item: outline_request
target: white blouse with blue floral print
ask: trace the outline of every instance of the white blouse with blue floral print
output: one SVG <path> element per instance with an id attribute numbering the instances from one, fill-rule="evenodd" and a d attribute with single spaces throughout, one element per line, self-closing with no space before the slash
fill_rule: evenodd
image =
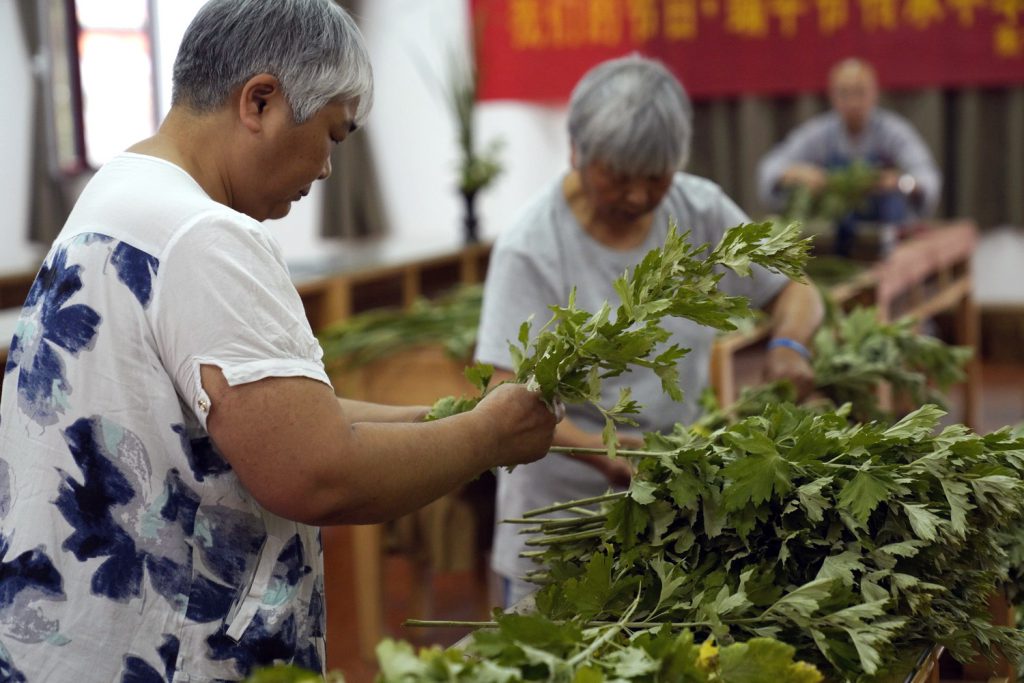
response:
<path id="1" fill-rule="evenodd" d="M 210 199 L 182 168 L 152 157 L 125 153 L 104 166 L 88 185 L 33 283 L 10 347 L 0 406 L 0 681 L 148 682 L 238 680 L 260 665 L 282 660 L 319 671 L 323 663 L 323 577 L 319 530 L 272 515 L 255 502 L 211 442 L 205 428 L 210 402 L 199 381 L 200 364 L 218 365 L 231 385 L 273 376 L 303 376 L 328 383 L 318 346 L 275 241 L 263 225 Z"/>

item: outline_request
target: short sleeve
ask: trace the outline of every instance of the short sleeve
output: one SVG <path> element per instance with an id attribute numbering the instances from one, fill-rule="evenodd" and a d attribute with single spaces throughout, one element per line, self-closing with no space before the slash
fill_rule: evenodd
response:
<path id="1" fill-rule="evenodd" d="M 322 350 L 311 329 L 276 242 L 258 223 L 249 224 L 241 217 L 214 214 L 178 232 L 162 256 L 151 320 L 159 355 L 180 396 L 204 426 L 211 403 L 200 382 L 199 369 L 203 363 L 220 367 L 229 385 L 243 384 L 270 377 L 307 377 L 331 385 L 322 363 Z"/>
<path id="2" fill-rule="evenodd" d="M 754 308 L 763 308 L 775 298 L 790 280 L 785 276 L 755 264 L 751 268 L 750 276 L 741 276 L 730 270 L 724 268 L 724 274 L 718 288 L 729 295 L 746 297 Z M 715 211 L 714 225 L 721 226 L 720 236 L 726 229 L 752 221 L 723 191 L 719 190 L 719 195 L 714 203 Z M 720 237 L 715 240 L 708 240 L 714 245 Z"/>
<path id="3" fill-rule="evenodd" d="M 521 324 L 531 318 L 531 339 L 551 317 L 550 304 L 561 299 L 550 277 L 550 270 L 541 266 L 534 255 L 516 248 L 506 248 L 500 245 L 495 250 L 490 260 L 485 285 L 476 352 L 476 360 L 505 369 L 511 369 L 511 356 L 508 344 L 517 340 Z"/>

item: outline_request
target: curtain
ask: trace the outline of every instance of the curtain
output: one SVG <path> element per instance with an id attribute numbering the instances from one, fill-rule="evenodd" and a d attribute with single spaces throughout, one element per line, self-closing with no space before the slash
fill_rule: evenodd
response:
<path id="1" fill-rule="evenodd" d="M 881 105 L 907 117 L 926 141 L 943 173 L 943 194 L 938 217 L 971 217 L 983 228 L 1001 225 L 1024 225 L 1024 86 L 1006 88 L 946 90 L 937 88 L 887 93 L 881 97 Z M 688 170 L 717 181 L 728 195 L 754 216 L 765 213 L 756 193 L 756 170 L 758 161 L 797 124 L 829 107 L 824 94 L 806 94 L 788 98 L 743 98 L 695 103 L 694 141 Z"/>
<path id="2" fill-rule="evenodd" d="M 323 182 L 324 193 L 321 234 L 326 237 L 337 237 L 341 238 L 381 236 L 387 233 L 386 215 L 367 134 L 364 130 L 359 130 L 333 149 L 331 156 L 332 170 L 331 176 Z"/>
<path id="3" fill-rule="evenodd" d="M 342 238 L 380 236 L 387 233 L 387 219 L 377 174 L 366 132 L 361 130 L 352 135 L 342 144 L 335 146 L 331 154 L 332 174 L 323 184 L 324 195 L 321 224 L 321 234 L 326 237 L 337 237 Z M 361 0 L 338 0 L 339 4 L 347 10 L 358 22 Z"/>
<path id="4" fill-rule="evenodd" d="M 45 111 L 45 89 L 47 85 L 47 77 L 39 68 L 33 68 L 33 77 L 32 109 L 30 115 L 30 124 L 32 128 L 32 143 L 30 147 L 30 200 L 28 236 L 31 241 L 49 244 L 58 234 L 70 211 L 68 199 L 60 181 L 51 170 Z M 42 3 L 37 0 L 16 0 L 26 48 L 31 59 L 36 62 L 41 49 L 40 38 L 40 29 L 46 19 Z"/>

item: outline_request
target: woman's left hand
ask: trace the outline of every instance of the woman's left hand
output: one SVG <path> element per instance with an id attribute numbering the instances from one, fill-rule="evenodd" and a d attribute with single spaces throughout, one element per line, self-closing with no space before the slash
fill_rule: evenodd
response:
<path id="1" fill-rule="evenodd" d="M 803 399 L 811 393 L 815 385 L 814 371 L 809 361 L 799 352 L 787 347 L 777 347 L 769 350 L 765 366 L 765 377 L 767 381 L 787 380 L 791 382 L 796 390 L 798 400 Z"/>

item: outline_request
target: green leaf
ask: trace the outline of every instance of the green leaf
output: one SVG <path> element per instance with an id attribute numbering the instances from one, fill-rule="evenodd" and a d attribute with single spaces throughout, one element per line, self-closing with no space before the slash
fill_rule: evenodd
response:
<path id="1" fill-rule="evenodd" d="M 867 578 L 862 578 L 860 585 L 861 593 L 865 600 L 875 602 L 873 601 L 887 600 L 889 597 L 889 592 L 876 583 L 868 580 Z"/>
<path id="2" fill-rule="evenodd" d="M 613 560 L 609 554 L 603 553 L 597 553 L 587 562 L 585 574 L 577 579 L 570 579 L 565 582 L 564 593 L 567 600 L 573 605 L 580 616 L 587 618 L 600 614 L 619 588 L 613 585 L 611 574 Z"/>
<path id="3" fill-rule="evenodd" d="M 895 557 L 910 558 L 915 557 L 920 551 L 921 547 L 925 545 L 921 540 L 908 540 L 905 541 L 893 543 L 878 547 L 875 552 Z"/>
<path id="4" fill-rule="evenodd" d="M 676 567 L 665 560 L 663 556 L 659 555 L 650 560 L 650 565 L 658 577 L 660 586 L 659 599 L 658 597 L 657 606 L 665 605 L 678 589 L 687 579 L 686 575 Z"/>
<path id="5" fill-rule="evenodd" d="M 649 505 L 656 500 L 655 493 L 659 488 L 656 483 L 634 477 L 629 488 L 629 497 L 641 505 Z"/>
<path id="6" fill-rule="evenodd" d="M 612 673 L 619 678 L 628 680 L 656 672 L 660 667 L 660 663 L 654 660 L 645 650 L 635 647 L 626 647 L 615 652 L 606 659 L 611 668 Z"/>
<path id="7" fill-rule="evenodd" d="M 860 659 L 860 665 L 866 674 L 871 675 L 877 672 L 881 663 L 881 656 L 875 645 L 875 640 L 861 630 L 853 629 L 844 629 L 851 639 L 855 647 Z"/>
<path id="8" fill-rule="evenodd" d="M 323 683 L 324 679 L 320 674 L 291 665 L 276 665 L 258 669 L 246 679 L 246 683 Z"/>
<path id="9" fill-rule="evenodd" d="M 822 489 L 832 483 L 832 477 L 824 477 L 798 487 L 796 493 L 801 505 L 804 509 L 810 522 L 821 522 L 824 518 L 824 511 L 830 506 L 830 502 L 821 494 Z"/>
<path id="10" fill-rule="evenodd" d="M 933 405 L 925 405 L 909 414 L 885 431 L 884 436 L 888 438 L 918 440 L 931 436 L 939 420 L 946 412 Z"/>
<path id="11" fill-rule="evenodd" d="M 602 430 L 602 442 L 606 450 L 609 457 L 617 457 L 618 443 L 618 439 L 617 432 L 614 421 L 610 417 L 606 417 L 604 426 Z"/>
<path id="12" fill-rule="evenodd" d="M 865 572 L 861 554 L 853 551 L 846 551 L 838 555 L 826 557 L 815 579 L 837 579 L 844 585 L 852 587 L 855 583 L 854 571 L 860 573 Z"/>
<path id="13" fill-rule="evenodd" d="M 702 513 L 704 528 L 704 532 L 707 537 L 712 538 L 719 536 L 723 531 L 727 515 L 725 508 L 722 502 L 722 494 L 714 488 L 704 493 L 702 500 Z"/>
<path id="14" fill-rule="evenodd" d="M 426 675 L 426 665 L 414 652 L 413 648 L 410 644 L 385 638 L 376 646 L 376 652 L 381 678 L 381 683 L 400 683 L 411 678 L 415 680 Z"/>
<path id="15" fill-rule="evenodd" d="M 913 530 L 917 537 L 925 541 L 933 541 L 936 539 L 938 530 L 945 524 L 944 520 L 928 510 L 926 506 L 922 504 L 901 503 L 902 508 L 906 514 Z"/>
<path id="16" fill-rule="evenodd" d="M 631 548 L 638 542 L 647 527 L 650 517 L 645 508 L 630 498 L 625 498 L 612 507 L 608 514 L 608 527 L 615 530 L 615 538 L 626 548 Z"/>
<path id="17" fill-rule="evenodd" d="M 888 499 L 892 492 L 898 488 L 889 476 L 869 470 L 861 470 L 843 487 L 837 501 L 838 506 L 848 509 L 859 522 L 866 523 L 871 514 L 880 503 Z"/>
<path id="18" fill-rule="evenodd" d="M 974 508 L 968 497 L 970 490 L 966 483 L 943 479 L 941 484 L 950 508 L 950 524 L 953 532 L 963 539 L 968 534 L 967 513 Z"/>
<path id="19" fill-rule="evenodd" d="M 789 669 L 793 662 L 794 648 L 778 641 L 761 638 L 754 638 L 745 643 L 738 643 L 722 648 L 719 652 L 719 670 L 722 681 L 730 683 L 780 683 L 789 679 Z"/>
<path id="20" fill-rule="evenodd" d="M 734 613 L 738 613 L 743 611 L 752 605 L 746 594 L 742 589 L 738 590 L 734 593 L 730 592 L 728 586 L 723 586 L 717 594 L 712 606 L 713 611 L 720 617 L 724 617 Z"/>
<path id="21" fill-rule="evenodd" d="M 814 614 L 819 608 L 822 602 L 829 598 L 834 583 L 834 579 L 816 579 L 788 592 L 762 613 L 762 618 L 771 614 L 780 613 L 807 618 Z"/>
<path id="22" fill-rule="evenodd" d="M 750 502 L 756 505 L 768 500 L 774 495 L 780 497 L 791 489 L 792 466 L 776 452 L 763 455 L 751 455 L 737 459 L 724 468 L 723 475 L 731 481 L 722 491 L 727 510 L 737 510 Z"/>
<path id="23" fill-rule="evenodd" d="M 502 634 L 519 643 L 561 654 L 567 653 L 578 644 L 582 636 L 581 628 L 576 624 L 571 622 L 559 624 L 537 615 L 525 615 L 509 613 L 497 616 L 497 621 Z M 588 576 L 586 580 L 592 580 L 593 576 Z"/>
<path id="24" fill-rule="evenodd" d="M 680 472 L 671 478 L 667 486 L 673 500 L 678 508 L 685 510 L 690 509 L 695 510 L 701 493 L 702 485 L 690 472 Z"/>
<path id="25" fill-rule="evenodd" d="M 571 683 L 604 683 L 606 680 L 602 671 L 598 668 L 587 665 L 577 669 Z"/>
<path id="26" fill-rule="evenodd" d="M 481 398 L 475 397 L 453 397 L 449 396 L 438 400 L 432 407 L 423 421 L 432 421 L 459 414 L 472 410 L 479 402 Z"/>
<path id="27" fill-rule="evenodd" d="M 482 394 L 486 391 L 494 372 L 494 367 L 490 364 L 478 363 L 471 366 L 466 367 L 464 371 L 465 376 Z"/>

